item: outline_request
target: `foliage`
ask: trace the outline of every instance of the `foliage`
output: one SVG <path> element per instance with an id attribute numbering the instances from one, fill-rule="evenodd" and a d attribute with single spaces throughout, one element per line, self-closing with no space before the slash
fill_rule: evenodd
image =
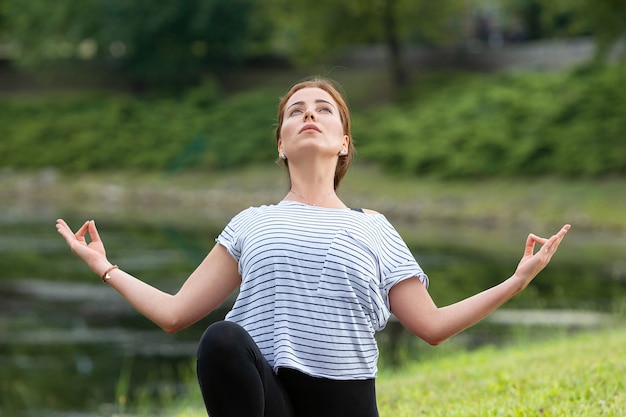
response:
<path id="1" fill-rule="evenodd" d="M 593 35 L 596 45 L 595 61 L 603 61 L 614 44 L 626 34 L 626 3 L 621 0 L 559 0 L 548 2 L 536 0 L 499 1 L 507 15 L 514 16 L 523 21 L 526 27 L 527 35 L 531 38 L 542 38 Z"/>
<path id="2" fill-rule="evenodd" d="M 409 79 L 402 52 L 408 45 L 452 45 L 463 47 L 472 13 L 484 8 L 500 10 L 511 21 L 526 23 L 526 30 L 536 38 L 593 34 L 597 42 L 597 57 L 599 62 L 626 31 L 626 6 L 622 0 L 560 0 L 552 2 L 533 0 L 498 1 L 492 0 L 443 0 L 435 2 L 424 0 L 319 0 L 313 8 L 309 3 L 284 0 L 191 0 L 180 2 L 156 3 L 150 0 L 111 1 L 107 0 L 62 0 L 51 3 L 44 0 L 1 0 L 0 5 L 0 45 L 4 51 L 12 51 L 14 62 L 23 67 L 46 69 L 51 63 L 81 60 L 96 61 L 89 71 L 110 73 L 113 68 L 117 77 L 130 78 L 136 88 L 178 88 L 184 85 L 194 85 L 205 72 L 221 75 L 257 58 L 287 57 L 290 63 L 306 65 L 328 61 L 344 49 L 358 45 L 381 44 L 387 48 L 389 65 L 395 86 L 405 86 Z"/>
<path id="3" fill-rule="evenodd" d="M 3 100 L 0 104 L 0 137 L 7 138 L 0 142 L 1 166 L 28 169 L 52 166 L 68 172 L 115 169 L 164 171 L 162 170 L 229 168 L 252 162 L 271 159 L 276 152 L 271 131 L 275 118 L 275 110 L 278 94 L 271 91 L 256 91 L 227 98 L 216 106 L 212 88 L 199 87 L 180 100 L 158 100 L 144 101 L 126 96 L 96 94 Z"/>
<path id="4" fill-rule="evenodd" d="M 103 0 L 65 0 L 52 4 L 44 0 L 35 0 L 25 3 L 15 0 L 4 0 L 1 21 L 4 27 L 6 40 L 17 44 L 20 49 L 17 62 L 30 68 L 60 59 L 88 59 L 99 58 L 103 66 L 119 68 L 133 80 L 155 87 L 161 84 L 178 85 L 194 81 L 206 70 L 218 72 L 237 64 L 246 56 L 249 41 L 259 34 L 254 31 L 263 27 L 258 24 L 252 24 L 252 18 L 257 2 L 250 0 L 195 0 L 154 4 L 152 0 L 136 0 L 119 2 Z"/>
<path id="5" fill-rule="evenodd" d="M 320 56 L 327 56 L 329 52 L 348 45 L 383 43 L 388 40 L 389 31 L 394 31 L 398 37 L 406 42 L 420 40 L 427 43 L 448 42 L 457 40 L 460 35 L 460 30 L 456 24 L 461 18 L 464 11 L 464 1 L 450 0 L 437 2 L 400 0 L 351 0 L 339 2 L 328 0 L 320 0 L 313 9 L 305 3 L 291 2 L 283 0 L 274 0 L 279 9 L 286 10 L 291 19 L 285 24 L 292 37 L 291 53 L 299 54 L 295 59 L 307 62 Z M 315 25 L 315 36 L 311 36 L 311 22 L 324 21 L 325 25 Z M 304 48 L 308 53 L 300 54 Z"/>
<path id="6" fill-rule="evenodd" d="M 378 163 L 395 172 L 453 178 L 555 175 L 592 178 L 626 174 L 626 150 L 623 139 L 626 128 L 626 90 L 615 87 L 624 84 L 626 75 L 617 68 L 593 68 L 560 74 L 528 74 L 481 76 L 439 74 L 421 81 L 405 102 L 354 113 L 354 133 L 359 159 Z M 44 98 L 7 98 L 0 103 L 0 166 L 22 169 L 37 169 L 51 165 L 68 172 L 115 169 L 164 171 L 231 168 L 274 159 L 276 152 L 272 131 L 276 119 L 275 110 L 280 92 L 272 90 L 253 91 L 221 99 L 214 85 L 209 83 L 191 91 L 179 99 L 142 100 L 120 95 L 63 95 Z"/>
<path id="7" fill-rule="evenodd" d="M 64 0 L 51 3 L 41 0 L 34 0 L 25 5 L 17 0 L 4 0 L 0 8 L 0 32 L 4 32 L 3 40 L 17 45 L 20 50 L 15 59 L 21 65 L 31 68 L 60 60 L 97 58 L 104 68 L 120 68 L 136 82 L 153 87 L 165 84 L 179 85 L 195 81 L 203 71 L 224 72 L 246 59 L 272 55 L 288 56 L 291 62 L 308 64 L 326 60 L 344 47 L 359 44 L 383 43 L 388 46 L 393 68 L 402 71 L 400 47 L 409 43 L 436 44 L 455 42 L 462 36 L 463 18 L 466 2 L 461 0 L 426 1 L 392 0 L 343 1 L 321 0 L 312 7 L 308 3 L 283 0 L 256 1 L 252 0 L 196 0 L 158 4 L 148 0 L 117 1 L 99 0 Z"/>
<path id="8" fill-rule="evenodd" d="M 294 63 L 303 65 L 322 60 L 327 60 L 339 51 L 355 45 L 384 44 L 388 52 L 391 72 L 396 87 L 403 87 L 408 78 L 402 54 L 403 47 L 409 44 L 451 44 L 458 41 L 462 36 L 462 22 L 467 2 L 456 0 L 443 0 L 435 2 L 424 0 L 347 0 L 341 1 L 319 0 L 313 8 L 307 2 L 296 2 L 285 0 L 273 0 L 275 5 L 272 9 L 281 10 L 275 21 L 276 34 L 284 40 L 285 52 Z"/>
<path id="9" fill-rule="evenodd" d="M 564 16 L 568 23 L 564 25 L 565 31 L 588 31 L 592 33 L 596 42 L 596 61 L 605 60 L 611 47 L 626 35 L 626 3 L 621 0 L 597 0 L 593 1 L 585 0 L 560 0 L 546 3 L 547 17 Z"/>
<path id="10" fill-rule="evenodd" d="M 359 154 L 361 158 L 382 163 L 388 168 L 397 172 L 455 178 L 502 176 L 530 176 L 546 174 L 580 177 L 595 177 L 626 173 L 626 149 L 623 145 L 626 128 L 626 90 L 615 88 L 626 81 L 622 68 L 588 68 L 561 74 L 506 74 L 494 76 L 460 76 L 440 74 L 424 80 L 414 92 L 415 100 L 355 115 L 355 136 L 359 143 Z"/>

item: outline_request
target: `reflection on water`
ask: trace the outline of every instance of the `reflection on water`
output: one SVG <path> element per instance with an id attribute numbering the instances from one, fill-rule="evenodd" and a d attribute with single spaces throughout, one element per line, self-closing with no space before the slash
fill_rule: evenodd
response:
<path id="1" fill-rule="evenodd" d="M 73 411 L 79 416 L 110 414 L 128 397 L 131 402 L 143 396 L 157 401 L 164 391 L 177 393 L 187 388 L 183 381 L 191 379 L 197 340 L 207 324 L 224 316 L 225 310 L 218 311 L 195 325 L 175 335 L 167 335 L 137 313 L 70 254 L 62 239 L 57 235 L 52 222 L 2 224 L 0 242 L 0 415 L 51 415 Z M 506 341 L 514 332 L 511 326 L 532 326 L 543 329 L 593 327 L 611 325 L 611 312 L 624 308 L 626 295 L 623 248 L 609 244 L 605 238 L 594 240 L 587 236 L 563 245 L 558 257 L 543 278 L 483 324 L 456 338 L 469 346 Z M 172 292 L 176 290 L 209 249 L 218 230 L 202 230 L 176 227 L 99 224 L 110 257 L 132 273 L 162 289 Z M 429 238 L 409 244 L 431 279 L 431 293 L 439 304 L 452 302 L 492 285 L 509 276 L 517 261 L 516 255 L 524 241 L 515 243 L 515 248 L 479 247 L 458 237 L 447 246 Z M 391 323 L 379 339 L 384 360 L 393 361 L 397 351 L 417 350 L 415 338 L 408 338 L 397 323 Z M 510 238 L 495 238 L 496 246 Z M 444 226 L 438 224 L 441 233 L 446 233 Z"/>

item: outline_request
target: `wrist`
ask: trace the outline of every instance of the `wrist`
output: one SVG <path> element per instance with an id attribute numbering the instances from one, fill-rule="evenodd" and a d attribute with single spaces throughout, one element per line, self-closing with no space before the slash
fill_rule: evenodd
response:
<path id="1" fill-rule="evenodd" d="M 114 270 L 116 269 L 120 269 L 118 267 L 118 265 L 111 265 L 105 270 L 101 276 L 102 281 L 105 283 L 107 283 L 111 277 L 110 273 Z"/>
<path id="2" fill-rule="evenodd" d="M 526 288 L 527 284 L 526 280 L 523 279 L 516 274 L 513 274 L 508 280 L 512 283 L 515 294 L 516 294 L 522 291 Z"/>
<path id="3" fill-rule="evenodd" d="M 106 271 L 114 265 L 106 259 L 102 260 L 98 261 L 92 265 L 90 265 L 92 271 L 97 275 L 102 278 Z"/>

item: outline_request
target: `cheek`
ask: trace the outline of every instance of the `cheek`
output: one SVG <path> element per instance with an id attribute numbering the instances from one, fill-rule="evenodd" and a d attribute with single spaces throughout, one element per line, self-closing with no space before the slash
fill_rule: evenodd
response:
<path id="1" fill-rule="evenodd" d="M 287 120 L 285 120 L 280 128 L 279 133 L 280 133 L 280 137 L 284 139 L 284 138 L 289 136 L 293 134 L 295 129 L 295 124 Z"/>

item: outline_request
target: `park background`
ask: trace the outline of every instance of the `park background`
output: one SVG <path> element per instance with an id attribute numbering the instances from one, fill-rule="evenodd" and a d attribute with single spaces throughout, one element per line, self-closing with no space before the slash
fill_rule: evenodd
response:
<path id="1" fill-rule="evenodd" d="M 625 338 L 623 325 L 626 308 L 626 46 L 626 5 L 621 1 L 363 0 L 303 2 L 279 0 L 190 0 L 177 2 L 81 0 L 0 0 L 0 416 L 43 415 L 202 415 L 203 409 L 194 384 L 193 357 L 198 338 L 207 324 L 224 316 L 223 310 L 174 336 L 164 334 L 135 312 L 73 257 L 54 228 L 55 218 L 64 217 L 74 226 L 96 218 L 111 261 L 164 290 L 175 291 L 212 246 L 214 237 L 234 214 L 249 206 L 277 202 L 287 191 L 286 173 L 277 165 L 274 132 L 278 99 L 293 83 L 312 75 L 328 76 L 342 83 L 352 111 L 357 158 L 338 193 L 348 204 L 380 210 L 398 229 L 431 279 L 431 294 L 441 306 L 496 284 L 513 272 L 528 232 L 549 236 L 565 222 L 574 225 L 552 263 L 526 291 L 482 323 L 434 349 L 408 334 L 394 321 L 379 336 L 381 351 L 381 416 L 423 415 L 617 415 L 624 406 L 624 355 L 618 348 Z M 553 360 L 558 369 L 584 367 L 596 371 L 566 386 L 550 382 L 515 402 L 495 405 L 477 398 L 511 398 L 511 376 L 530 366 L 518 355 L 509 363 L 494 365 L 507 347 L 523 345 L 522 352 L 552 340 L 566 340 Z M 439 387 L 439 397 L 450 400 L 437 406 L 432 395 L 405 395 L 407 373 L 431 375 L 422 367 L 432 363 L 457 370 L 447 376 L 455 380 L 483 360 L 488 364 L 471 378 L 498 381 L 472 396 L 450 399 L 442 394 L 450 380 Z M 595 351 L 577 333 L 596 335 Z M 591 356 L 603 358 L 597 368 L 587 362 Z"/>

